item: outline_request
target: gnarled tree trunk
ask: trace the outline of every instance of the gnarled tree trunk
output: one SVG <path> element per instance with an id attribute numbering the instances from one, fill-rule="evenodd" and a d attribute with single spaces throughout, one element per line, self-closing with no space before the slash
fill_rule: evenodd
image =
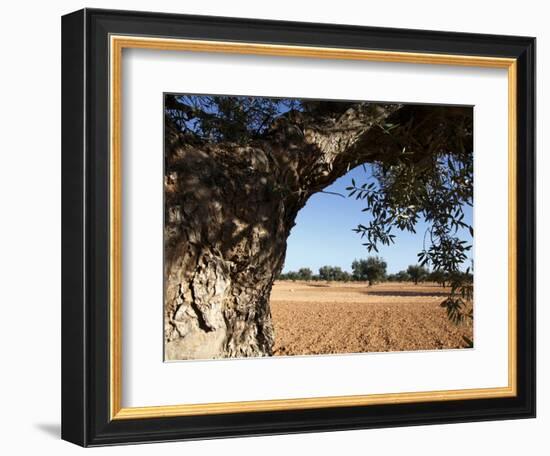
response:
<path id="1" fill-rule="evenodd" d="M 294 112 L 278 120 L 271 130 L 269 137 L 245 146 L 223 143 L 191 143 L 167 123 L 166 132 L 165 203 L 165 354 L 166 360 L 231 357 L 268 356 L 272 354 L 274 334 L 269 305 L 269 299 L 274 279 L 283 267 L 287 239 L 298 212 L 312 194 L 320 190 L 342 175 L 352 166 L 372 160 L 386 149 L 396 147 L 388 142 L 379 126 L 382 121 L 402 107 L 395 105 L 379 105 L 357 104 L 342 114 L 312 119 L 301 113 Z"/>

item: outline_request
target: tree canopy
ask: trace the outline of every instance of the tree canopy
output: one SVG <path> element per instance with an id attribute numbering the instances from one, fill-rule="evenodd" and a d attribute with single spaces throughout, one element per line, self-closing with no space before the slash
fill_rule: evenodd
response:
<path id="1" fill-rule="evenodd" d="M 407 269 L 407 273 L 411 278 L 415 284 L 416 285 L 419 281 L 423 281 L 428 277 L 429 273 L 427 269 L 422 266 L 418 265 L 409 265 Z"/>
<path id="2" fill-rule="evenodd" d="M 349 280 L 349 274 L 341 269 L 340 267 L 336 266 L 324 266 L 319 269 L 319 277 L 321 280 L 334 281 Z"/>
<path id="3" fill-rule="evenodd" d="M 352 263 L 353 277 L 357 280 L 361 280 L 368 281 L 370 285 L 382 280 L 385 278 L 387 265 L 385 261 L 380 257 L 376 256 L 372 256 L 366 259 L 356 260 Z"/>

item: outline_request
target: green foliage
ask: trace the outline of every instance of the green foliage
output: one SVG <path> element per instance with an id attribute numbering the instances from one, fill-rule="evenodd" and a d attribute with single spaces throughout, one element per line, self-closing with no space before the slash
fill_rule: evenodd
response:
<path id="1" fill-rule="evenodd" d="M 298 279 L 299 280 L 311 280 L 313 275 L 312 270 L 309 268 L 300 268 L 297 273 Z"/>
<path id="2" fill-rule="evenodd" d="M 319 269 L 319 280 L 336 281 L 346 281 L 350 279 L 350 275 L 339 267 L 335 266 L 324 266 Z"/>
<path id="3" fill-rule="evenodd" d="M 374 165 L 372 176 L 367 177 L 365 183 L 357 183 L 353 180 L 347 190 L 349 196 L 365 202 L 364 212 L 368 212 L 372 217 L 369 222 L 358 224 L 354 231 L 360 235 L 368 251 L 378 252 L 379 245 L 390 245 L 394 243 L 396 230 L 416 233 L 416 227 L 419 221 L 425 221 L 428 226 L 424 234 L 424 246 L 418 254 L 419 267 L 431 267 L 435 271 L 443 273 L 453 284 L 450 296 L 443 302 L 452 321 L 462 321 L 466 315 L 457 316 L 464 308 L 463 304 L 468 298 L 471 285 L 466 276 L 460 273 L 472 247 L 467 240 L 461 239 L 462 233 L 467 229 L 473 237 L 473 228 L 464 221 L 464 207 L 473 205 L 473 117 L 465 111 L 456 112 L 451 109 L 429 112 L 427 107 L 421 120 L 412 118 L 402 123 L 388 124 L 384 131 L 398 147 L 393 148 L 401 152 L 386 155 Z M 421 278 L 412 279 L 416 282 Z"/>
<path id="4" fill-rule="evenodd" d="M 318 280 L 333 281 L 348 281 L 352 280 L 352 276 L 347 271 L 343 271 L 339 266 L 324 266 L 319 269 L 319 275 L 313 275 L 311 268 L 301 268 L 297 271 L 290 271 L 286 273 L 282 273 L 276 278 L 279 280 L 297 280 L 308 281 L 312 280 L 314 281 Z"/>
<path id="5" fill-rule="evenodd" d="M 412 280 L 410 276 L 407 272 L 408 271 L 400 271 L 397 273 L 388 275 L 386 280 L 393 282 L 408 282 Z"/>
<path id="6" fill-rule="evenodd" d="M 275 278 L 278 280 L 290 280 L 295 281 L 293 280 L 298 280 L 298 273 L 294 271 L 290 271 L 286 273 L 281 273 Z"/>
<path id="7" fill-rule="evenodd" d="M 303 113 L 317 124 L 320 119 L 335 119 L 356 103 L 347 101 L 332 101 L 240 96 L 214 95 L 189 95 L 165 94 L 165 115 L 181 133 L 185 135 L 187 140 L 206 141 L 212 143 L 231 142 L 243 145 L 248 144 L 257 139 L 269 137 L 273 128 L 284 126 L 286 136 L 298 135 L 303 136 L 295 120 L 299 119 Z"/>
<path id="8" fill-rule="evenodd" d="M 430 271 L 428 278 L 428 280 L 435 282 L 439 284 L 444 288 L 449 280 L 449 275 L 442 270 L 435 270 L 431 272 Z"/>
<path id="9" fill-rule="evenodd" d="M 473 308 L 467 305 L 473 300 L 473 276 L 470 272 L 470 267 L 464 272 L 457 271 L 449 275 L 449 279 L 451 290 L 449 296 L 440 305 L 446 309 L 448 318 L 456 324 L 459 324 L 463 322 L 467 319 L 473 319 Z"/>
<path id="10" fill-rule="evenodd" d="M 353 277 L 355 280 L 368 281 L 370 285 L 385 279 L 387 264 L 381 257 L 376 256 L 372 256 L 366 259 L 357 260 L 353 261 L 352 265 Z"/>
<path id="11" fill-rule="evenodd" d="M 407 269 L 407 273 L 411 279 L 415 284 L 415 285 L 422 281 L 426 280 L 429 274 L 429 271 L 425 268 L 419 265 L 409 265 Z"/>
<path id="12" fill-rule="evenodd" d="M 310 268 L 301 268 L 297 271 L 290 271 L 286 273 L 282 273 L 277 276 L 277 280 L 301 280 L 306 281 L 313 280 L 313 274 Z"/>
<path id="13" fill-rule="evenodd" d="M 165 113 L 184 134 L 191 138 L 213 142 L 219 142 L 226 141 L 244 144 L 264 134 L 277 118 L 283 113 L 293 109 L 298 109 L 301 105 L 299 100 L 260 97 L 189 95 L 177 95 L 167 94 L 165 98 Z"/>
<path id="14" fill-rule="evenodd" d="M 342 275 L 340 276 L 338 280 L 346 282 L 353 280 L 353 279 L 352 275 L 348 272 L 347 271 L 343 271 Z"/>

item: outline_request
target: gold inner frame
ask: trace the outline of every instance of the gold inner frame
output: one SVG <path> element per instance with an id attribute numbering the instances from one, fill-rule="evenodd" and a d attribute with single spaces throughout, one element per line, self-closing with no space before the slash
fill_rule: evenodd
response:
<path id="1" fill-rule="evenodd" d="M 517 155 L 516 129 L 517 125 L 517 59 L 476 56 L 399 52 L 245 43 L 110 35 L 110 42 L 110 268 L 110 419 L 132 419 L 265 411 L 288 410 L 416 402 L 511 397 L 517 395 L 517 337 L 516 333 L 517 303 L 516 275 L 517 261 L 516 241 L 517 237 L 516 205 Z M 308 58 L 355 60 L 495 68 L 507 69 L 508 73 L 508 307 L 508 385 L 504 387 L 416 392 L 249 401 L 138 407 L 122 407 L 121 399 L 122 395 L 122 258 L 121 251 L 122 219 L 121 106 L 122 80 L 121 76 L 122 52 L 125 48 L 280 56 Z"/>

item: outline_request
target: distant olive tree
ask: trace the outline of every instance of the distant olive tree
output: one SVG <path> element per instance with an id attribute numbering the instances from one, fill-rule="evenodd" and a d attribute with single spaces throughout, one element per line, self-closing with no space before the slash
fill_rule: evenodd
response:
<path id="1" fill-rule="evenodd" d="M 410 277 L 414 284 L 417 285 L 419 281 L 420 282 L 425 280 L 428 277 L 429 271 L 425 268 L 419 265 L 410 265 L 407 269 L 407 273 Z"/>
<path id="2" fill-rule="evenodd" d="M 294 271 L 290 271 L 286 273 L 280 273 L 277 277 L 278 280 L 297 280 L 298 278 L 298 273 Z"/>
<path id="3" fill-rule="evenodd" d="M 403 270 L 396 273 L 388 275 L 387 279 L 388 281 L 397 282 L 406 282 L 411 281 L 411 276 L 407 273 L 408 272 Z"/>
<path id="4" fill-rule="evenodd" d="M 352 280 L 353 279 L 352 275 L 348 272 L 347 271 L 343 271 L 343 272 L 340 279 L 339 280 L 346 282 L 348 282 Z"/>
<path id="5" fill-rule="evenodd" d="M 316 281 L 320 280 L 331 281 L 348 281 L 352 280 L 351 274 L 337 266 L 327 266 L 320 267 L 319 274 L 313 274 L 312 270 L 307 267 L 301 268 L 297 271 L 289 271 L 285 273 L 281 273 L 277 276 L 277 280 L 290 280 L 294 281 L 298 280 L 307 281 Z"/>
<path id="6" fill-rule="evenodd" d="M 308 281 L 312 279 L 313 273 L 311 269 L 309 268 L 300 268 L 297 273 L 298 279 L 299 280 L 303 280 Z"/>
<path id="7" fill-rule="evenodd" d="M 430 273 L 428 278 L 432 281 L 437 283 L 443 287 L 445 287 L 449 279 L 449 274 L 448 274 L 441 270 L 435 270 L 431 272 Z"/>
<path id="8" fill-rule="evenodd" d="M 340 281 L 349 280 L 349 273 L 343 271 L 340 267 L 336 266 L 330 266 L 326 265 L 319 268 L 319 277 L 321 280 L 334 281 Z"/>
<path id="9" fill-rule="evenodd" d="M 352 272 L 354 280 L 368 281 L 370 286 L 377 282 L 385 280 L 387 264 L 381 257 L 376 256 L 372 256 L 366 259 L 356 260 L 352 263 Z"/>

